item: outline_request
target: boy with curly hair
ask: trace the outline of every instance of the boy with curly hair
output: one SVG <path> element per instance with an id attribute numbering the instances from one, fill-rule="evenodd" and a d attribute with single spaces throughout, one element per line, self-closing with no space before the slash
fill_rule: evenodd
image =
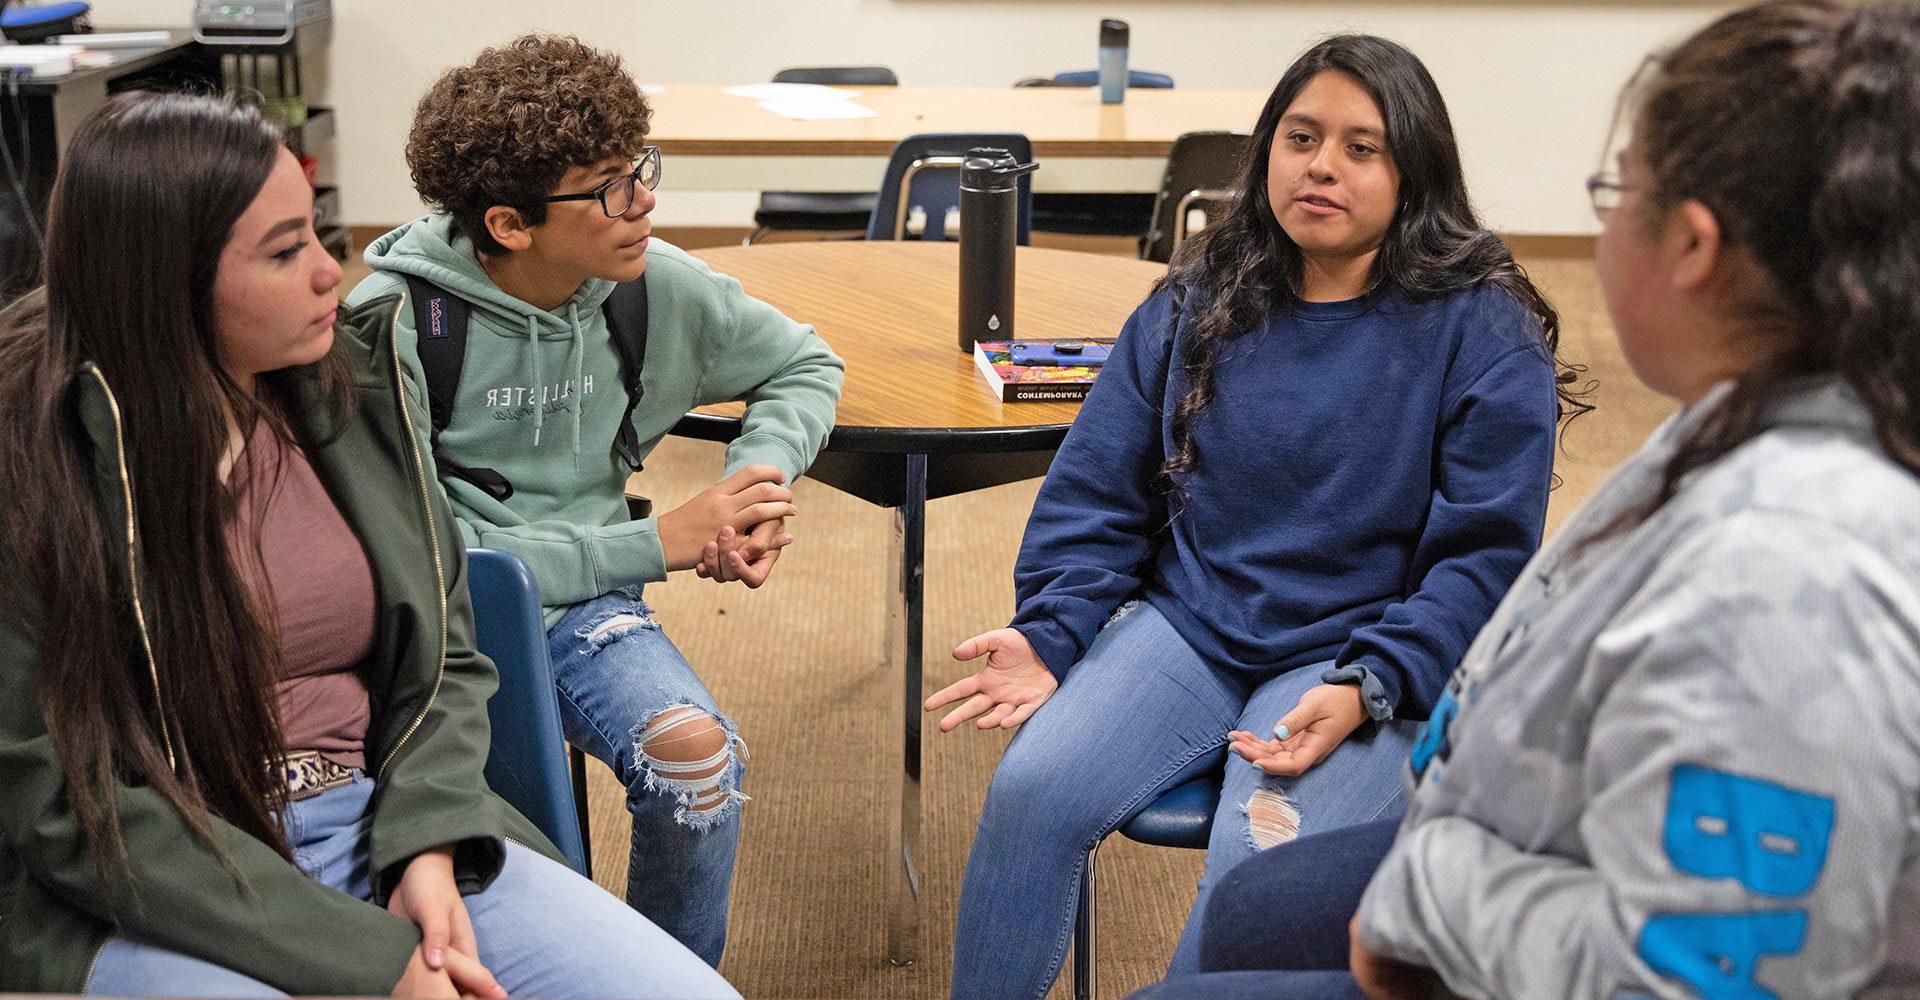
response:
<path id="1" fill-rule="evenodd" d="M 376 272 L 353 291 L 350 305 L 407 292 L 415 308 L 397 306 L 396 346 L 415 393 L 441 392 L 432 452 L 467 545 L 512 551 L 531 567 L 541 591 L 562 716 L 569 740 L 609 765 L 625 784 L 634 825 L 627 902 L 712 964 L 721 958 L 739 826 L 744 743 L 641 599 L 641 587 L 679 569 L 759 587 L 790 538 L 783 519 L 795 513 L 788 485 L 808 467 L 832 427 L 844 366 L 811 328 L 744 294 L 739 283 L 649 235 L 659 150 L 645 145 L 651 107 L 616 57 L 569 38 L 528 34 L 445 73 L 419 102 L 406 153 L 416 190 L 435 211 L 378 239 L 364 255 Z M 729 445 L 720 482 L 659 517 L 630 518 L 624 491 L 628 475 L 689 408 L 727 400 L 747 401 L 742 434 Z M 443 350 L 455 322 L 470 330 L 450 392 L 422 365 L 422 349 Z M 642 392 L 628 392 L 633 339 L 616 327 L 640 324 Z"/>

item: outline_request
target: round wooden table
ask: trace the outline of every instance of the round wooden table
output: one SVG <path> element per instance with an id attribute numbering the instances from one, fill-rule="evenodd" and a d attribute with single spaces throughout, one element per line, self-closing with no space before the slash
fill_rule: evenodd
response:
<path id="1" fill-rule="evenodd" d="M 715 269 L 739 279 L 748 293 L 813 326 L 847 363 L 846 383 L 832 436 L 807 476 L 895 511 L 887 652 L 902 666 L 902 759 L 895 865 L 889 865 L 888 958 L 907 965 L 918 957 L 921 738 L 923 589 L 925 508 L 929 499 L 1042 476 L 1079 408 L 1077 403 L 1001 403 L 957 342 L 958 247 L 940 243 L 836 241 L 715 248 L 694 253 Z M 1020 246 L 1016 254 L 1015 334 L 1022 338 L 1114 337 L 1166 266 L 1128 258 Z M 737 436 L 742 403 L 706 407 L 683 418 L 674 433 L 723 442 Z"/>

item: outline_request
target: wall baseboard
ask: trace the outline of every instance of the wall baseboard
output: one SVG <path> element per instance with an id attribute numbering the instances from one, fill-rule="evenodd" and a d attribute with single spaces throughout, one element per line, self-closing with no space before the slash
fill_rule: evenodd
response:
<path id="1" fill-rule="evenodd" d="M 1535 234 L 1516 233 L 1502 235 L 1510 250 L 1518 257 L 1594 258 L 1597 236 L 1573 234 Z"/>

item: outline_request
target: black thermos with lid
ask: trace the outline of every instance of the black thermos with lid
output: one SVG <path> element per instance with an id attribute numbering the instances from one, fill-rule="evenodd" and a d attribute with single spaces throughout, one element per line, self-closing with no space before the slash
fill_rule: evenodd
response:
<path id="1" fill-rule="evenodd" d="M 1006 149 L 976 148 L 969 151 L 961 171 L 960 205 L 958 341 L 961 351 L 971 353 L 979 340 L 1011 340 L 1013 333 L 1015 254 L 1018 232 L 1019 179 L 1037 169 L 1037 163 L 1020 164 Z"/>

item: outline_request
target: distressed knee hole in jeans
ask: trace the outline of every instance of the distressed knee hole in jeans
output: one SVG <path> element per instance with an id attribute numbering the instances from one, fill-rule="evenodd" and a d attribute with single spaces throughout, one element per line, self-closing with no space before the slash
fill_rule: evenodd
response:
<path id="1" fill-rule="evenodd" d="M 739 764 L 748 758 L 747 749 L 731 721 L 710 714 L 696 705 L 682 704 L 665 708 L 650 718 L 634 736 L 636 760 L 645 777 L 644 787 L 649 791 L 666 790 L 674 795 L 678 804 L 674 814 L 675 821 L 697 830 L 706 830 L 728 817 L 748 797 L 738 789 Z"/>
<path id="2" fill-rule="evenodd" d="M 1140 599 L 1132 599 L 1123 603 L 1114 611 L 1103 625 L 1103 629 L 1116 623 L 1138 608 L 1140 604 Z"/>
<path id="3" fill-rule="evenodd" d="M 613 642 L 638 630 L 657 630 L 660 626 L 650 615 L 636 612 L 615 612 L 598 617 L 576 631 L 576 636 L 587 642 L 581 652 L 590 654 L 597 652 Z"/>
<path id="4" fill-rule="evenodd" d="M 1297 806 L 1279 790 L 1263 787 L 1255 790 L 1242 808 L 1248 818 L 1248 843 L 1257 850 L 1263 850 L 1292 841 L 1299 835 L 1300 815 Z"/>

